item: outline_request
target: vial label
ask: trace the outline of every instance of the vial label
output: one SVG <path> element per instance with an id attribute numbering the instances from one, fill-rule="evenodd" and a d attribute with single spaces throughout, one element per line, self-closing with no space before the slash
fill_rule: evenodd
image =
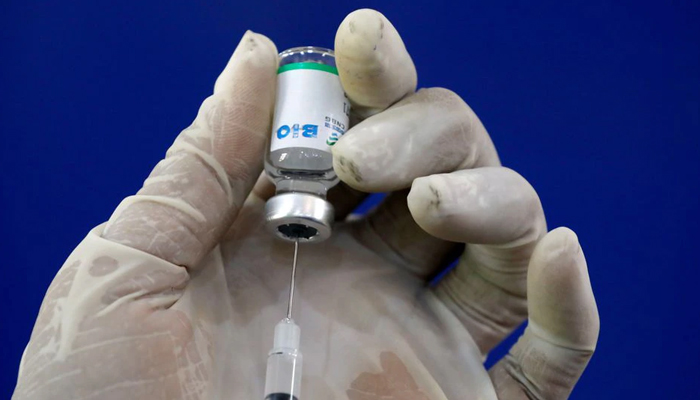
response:
<path id="1" fill-rule="evenodd" d="M 278 72 L 277 98 L 273 123 L 273 128 L 270 151 L 294 147 L 311 148 L 327 152 L 348 129 L 349 115 L 349 103 L 345 96 L 335 67 L 308 62 L 288 64 L 281 67 Z"/>

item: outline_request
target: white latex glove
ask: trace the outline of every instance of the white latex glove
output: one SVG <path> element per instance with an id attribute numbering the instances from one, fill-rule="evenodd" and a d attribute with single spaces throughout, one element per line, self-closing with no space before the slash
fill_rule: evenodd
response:
<path id="1" fill-rule="evenodd" d="M 341 80 L 355 107 L 357 124 L 333 148 L 336 171 L 344 182 L 361 191 L 395 191 L 368 219 L 337 225 L 332 238 L 321 245 L 302 245 L 295 317 L 301 328 L 304 359 L 303 399 L 400 400 L 567 398 L 594 351 L 600 325 L 583 255 L 574 232 L 562 227 L 547 234 L 544 216 L 537 194 L 523 177 L 501 165 L 487 132 L 470 108 L 453 92 L 436 88 L 415 92 L 416 72 L 399 36 L 389 21 L 376 11 L 362 10 L 350 14 L 339 27 L 335 47 Z M 262 229 L 262 206 L 271 189 L 264 179 L 250 192 L 261 171 L 265 138 L 270 134 L 278 51 L 267 38 L 250 32 L 245 35 L 193 123 L 179 137 L 136 195 L 124 200 L 106 224 L 93 229 L 70 256 L 48 290 L 21 365 L 14 399 L 262 399 L 266 356 L 272 344 L 272 328 L 284 315 L 293 246 L 273 239 Z M 529 328 L 507 356 L 488 373 L 481 364 L 486 354 L 529 315 Z M 433 288 L 425 284 L 454 250 L 455 242 L 468 243 L 457 268 Z M 340 185 L 332 195 L 342 216 L 354 204 L 358 193 Z"/>

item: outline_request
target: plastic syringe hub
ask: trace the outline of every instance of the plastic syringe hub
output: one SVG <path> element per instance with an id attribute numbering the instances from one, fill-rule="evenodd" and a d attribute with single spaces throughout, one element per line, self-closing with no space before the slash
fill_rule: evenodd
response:
<path id="1" fill-rule="evenodd" d="M 294 323 L 294 319 L 285 318 L 276 325 L 274 331 L 274 348 L 279 348 L 298 349 L 300 344 L 300 327 Z"/>
<path id="2" fill-rule="evenodd" d="M 284 318 L 275 326 L 274 333 L 274 345 L 272 350 L 268 353 L 265 389 L 265 399 L 270 400 L 299 399 L 302 373 L 302 355 L 299 350 L 300 340 L 300 329 L 291 318 Z"/>

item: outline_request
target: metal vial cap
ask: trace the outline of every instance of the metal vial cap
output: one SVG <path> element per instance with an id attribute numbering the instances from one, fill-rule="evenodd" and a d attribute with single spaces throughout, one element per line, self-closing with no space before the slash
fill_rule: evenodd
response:
<path id="1" fill-rule="evenodd" d="M 276 195 L 269 199 L 265 206 L 265 216 L 267 229 L 274 235 L 282 239 L 292 242 L 297 240 L 301 243 L 306 242 L 320 242 L 329 238 L 332 230 L 331 226 L 334 219 L 334 208 L 329 202 L 317 196 L 305 193 L 293 192 Z"/>

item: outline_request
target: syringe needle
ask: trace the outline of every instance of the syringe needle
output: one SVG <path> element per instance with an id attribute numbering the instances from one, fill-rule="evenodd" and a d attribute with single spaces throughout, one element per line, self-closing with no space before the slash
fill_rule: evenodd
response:
<path id="1" fill-rule="evenodd" d="M 287 314 L 287 318 L 290 319 L 292 318 L 292 313 L 293 301 L 295 286 L 295 279 L 297 263 L 298 252 L 299 240 L 297 239 L 294 246 L 294 255 L 293 260 L 291 277 L 289 295 Z"/>

